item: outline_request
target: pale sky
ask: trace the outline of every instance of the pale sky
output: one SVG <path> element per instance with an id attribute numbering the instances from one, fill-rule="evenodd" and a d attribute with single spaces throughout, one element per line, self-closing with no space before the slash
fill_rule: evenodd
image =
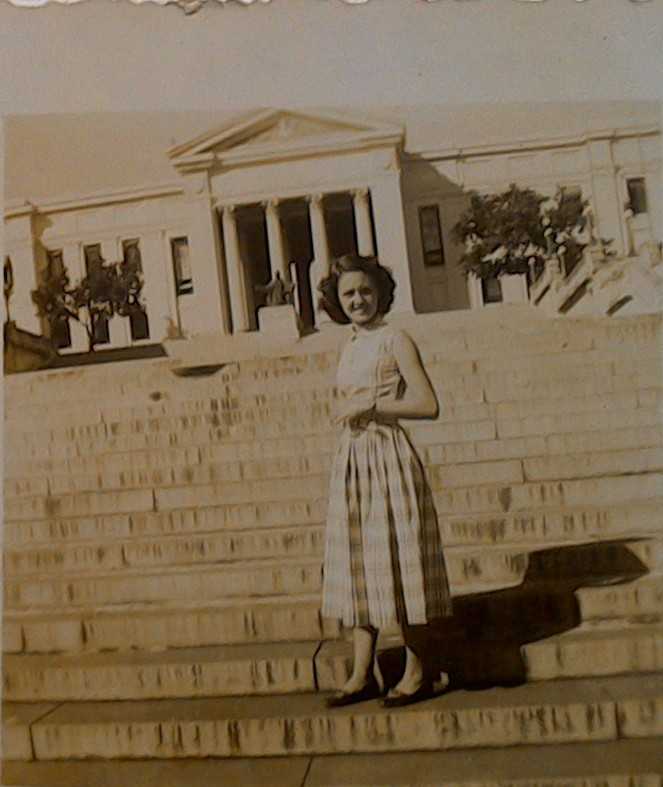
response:
<path id="1" fill-rule="evenodd" d="M 220 109 L 217 113 L 201 111 L 181 113 L 142 112 L 12 116 L 5 120 L 5 159 L 6 196 L 7 200 L 27 199 L 34 200 L 73 197 L 127 187 L 147 186 L 177 182 L 178 177 L 166 155 L 167 149 L 209 130 L 232 123 L 247 114 Z M 592 130 L 661 123 L 661 105 L 650 101 L 576 104 L 494 104 L 423 107 L 374 107 L 361 111 L 351 109 L 349 114 L 406 126 L 406 148 L 409 152 L 549 137 L 573 136 Z"/>

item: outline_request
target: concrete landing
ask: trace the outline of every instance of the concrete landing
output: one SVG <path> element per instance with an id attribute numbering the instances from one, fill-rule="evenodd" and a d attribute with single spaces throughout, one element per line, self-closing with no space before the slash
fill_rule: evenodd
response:
<path id="1" fill-rule="evenodd" d="M 237 785 L 243 787 L 523 787 L 659 787 L 663 786 L 662 740 L 656 739 L 565 746 L 513 747 L 507 750 L 481 749 L 453 752 L 431 752 L 411 754 L 351 755 L 224 760 L 133 761 L 5 762 L 2 773 L 2 783 L 8 787 L 114 787 L 139 785 L 143 787 L 230 787 Z"/>

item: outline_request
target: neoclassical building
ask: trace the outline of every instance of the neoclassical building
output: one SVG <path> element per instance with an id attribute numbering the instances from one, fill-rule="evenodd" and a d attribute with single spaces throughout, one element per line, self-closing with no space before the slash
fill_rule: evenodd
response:
<path id="1" fill-rule="evenodd" d="M 293 303 L 302 330 L 320 326 L 324 316 L 316 312 L 315 289 L 333 257 L 351 251 L 374 255 L 393 270 L 399 284 L 394 309 L 402 313 L 479 308 L 502 302 L 532 301 L 550 313 L 622 313 L 660 309 L 663 284 L 659 242 L 663 236 L 660 108 L 645 104 L 574 107 L 459 110 L 446 114 L 433 110 L 400 110 L 357 116 L 353 113 L 270 109 L 246 113 L 163 148 L 157 133 L 151 146 L 148 127 L 141 139 L 118 126 L 113 155 L 106 149 L 108 178 L 100 167 L 99 188 L 81 193 L 32 193 L 28 167 L 15 166 L 5 209 L 5 251 L 16 275 L 10 315 L 21 329 L 52 336 L 63 353 L 81 351 L 87 346 L 84 330 L 75 321 L 52 326 L 37 318 L 30 294 L 48 266 L 63 266 L 74 280 L 103 260 L 138 259 L 144 274 L 143 313 L 101 321 L 94 327 L 102 348 L 158 342 L 168 337 L 244 333 L 259 330 L 267 285 L 277 275 L 293 284 Z M 529 279 L 513 277 L 483 282 L 465 277 L 458 262 L 461 251 L 451 237 L 451 229 L 465 208 L 470 190 L 498 191 L 513 183 L 553 194 L 558 187 L 580 190 L 591 206 L 596 237 L 612 240 L 610 259 L 596 246 L 570 271 L 561 262 Z M 159 180 L 132 182 L 132 145 L 147 147 Z M 20 130 L 8 123 L 9 155 L 21 145 Z M 122 187 L 115 186 L 113 167 L 122 168 Z"/>

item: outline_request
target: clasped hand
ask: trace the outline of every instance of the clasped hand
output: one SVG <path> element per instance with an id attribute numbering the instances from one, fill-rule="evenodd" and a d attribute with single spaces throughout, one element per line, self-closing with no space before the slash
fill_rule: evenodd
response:
<path id="1" fill-rule="evenodd" d="M 348 426 L 352 428 L 358 427 L 361 421 L 367 421 L 371 419 L 375 412 L 375 403 L 373 397 L 365 397 L 348 399 L 340 401 L 337 405 L 333 420 L 336 425 Z"/>

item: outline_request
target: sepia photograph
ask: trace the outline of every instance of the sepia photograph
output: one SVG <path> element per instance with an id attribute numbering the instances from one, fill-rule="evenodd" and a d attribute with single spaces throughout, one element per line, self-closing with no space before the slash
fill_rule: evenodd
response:
<path id="1" fill-rule="evenodd" d="M 661 103 L 645 101 L 574 102 L 295 108 L 288 106 L 242 110 L 16 115 L 5 118 L 4 291 L 4 435 L 3 784 L 65 787 L 272 785 L 318 787 L 428 785 L 560 785 L 652 787 L 661 784 L 663 720 L 662 360 L 663 222 Z"/>

